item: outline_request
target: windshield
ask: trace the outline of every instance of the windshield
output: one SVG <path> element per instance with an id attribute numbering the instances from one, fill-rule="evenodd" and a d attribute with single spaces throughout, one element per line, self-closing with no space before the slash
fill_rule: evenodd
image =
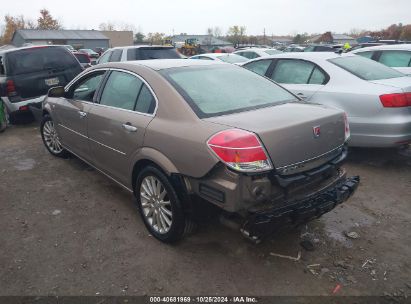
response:
<path id="1" fill-rule="evenodd" d="M 228 55 L 224 55 L 218 56 L 218 60 L 219 59 L 222 61 L 229 63 L 236 63 L 247 62 L 248 60 L 247 58 L 234 54 L 226 54 Z"/>
<path id="2" fill-rule="evenodd" d="M 157 47 L 148 47 L 150 48 L 144 47 L 146 48 L 140 48 L 128 49 L 127 54 L 127 60 L 138 60 L 159 59 L 181 59 L 181 57 L 178 53 L 175 48 Z"/>
<path id="3" fill-rule="evenodd" d="M 385 79 L 396 78 L 406 76 L 399 72 L 384 65 L 369 59 L 359 56 L 349 56 L 347 57 L 341 57 L 333 59 L 329 59 L 328 61 L 334 64 L 356 76 L 362 79 L 371 81 Z"/>
<path id="4" fill-rule="evenodd" d="M 272 49 L 270 50 L 265 50 L 264 52 L 270 55 L 272 55 L 281 54 L 282 52 L 278 50 Z"/>
<path id="5" fill-rule="evenodd" d="M 274 105 L 290 101 L 297 101 L 296 97 L 270 80 L 245 69 L 232 65 L 214 65 L 210 66 L 201 66 L 166 69 L 161 72 L 180 93 L 185 99 L 200 118 L 210 117 L 265 107 Z"/>
<path id="6" fill-rule="evenodd" d="M 61 70 L 74 67 L 78 67 L 79 63 L 69 51 L 63 47 L 35 47 L 11 52 L 7 53 L 7 67 L 11 75 L 15 75 L 40 71 L 54 69 Z"/>

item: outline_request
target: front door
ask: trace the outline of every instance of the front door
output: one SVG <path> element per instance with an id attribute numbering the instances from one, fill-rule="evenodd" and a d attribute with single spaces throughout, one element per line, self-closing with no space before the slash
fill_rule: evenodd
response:
<path id="1" fill-rule="evenodd" d="M 130 186 L 131 182 L 132 161 L 132 157 L 143 144 L 145 132 L 147 126 L 153 118 L 156 102 L 152 92 L 140 77 L 132 73 L 117 70 L 111 72 L 109 76 L 99 99 L 99 103 L 92 106 L 88 116 L 88 132 L 90 140 L 90 148 L 93 155 L 94 163 L 106 173 L 124 185 Z"/>
<path id="2" fill-rule="evenodd" d="M 58 133 L 63 144 L 66 147 L 72 152 L 83 158 L 89 159 L 89 151 L 87 129 L 87 116 L 93 101 L 96 92 L 103 78 L 105 71 L 99 71 L 94 73 L 88 74 L 81 78 L 71 85 L 67 93 L 67 98 L 61 98 L 57 104 L 54 110 L 57 117 L 57 125 Z"/>

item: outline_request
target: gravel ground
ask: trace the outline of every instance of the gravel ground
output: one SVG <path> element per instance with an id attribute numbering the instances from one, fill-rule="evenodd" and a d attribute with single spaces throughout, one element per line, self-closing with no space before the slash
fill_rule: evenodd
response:
<path id="1" fill-rule="evenodd" d="M 411 211 L 411 160 L 410 151 L 353 149 L 346 166 L 350 175 L 360 175 L 362 179 L 359 189 L 349 201 L 305 227 L 281 231 L 271 239 L 259 245 L 248 243 L 239 233 L 226 228 L 213 219 L 205 222 L 196 234 L 173 246 L 162 244 L 148 234 L 132 201 L 133 196 L 76 158 L 60 159 L 51 156 L 42 144 L 37 125 L 13 126 L 0 135 L 0 295 L 239 295 L 331 295 L 365 295 L 406 296 L 411 294 Z M 309 240 L 314 246 L 314 251 L 307 251 L 300 246 L 301 240 Z M 300 251 L 301 259 L 296 261 L 271 255 L 273 253 L 296 257 Z"/>

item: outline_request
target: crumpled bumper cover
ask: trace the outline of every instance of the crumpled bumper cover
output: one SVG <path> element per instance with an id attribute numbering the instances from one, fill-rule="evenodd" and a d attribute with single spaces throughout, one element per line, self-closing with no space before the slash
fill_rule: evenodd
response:
<path id="1" fill-rule="evenodd" d="M 264 236 L 273 232 L 279 225 L 282 226 L 288 224 L 294 225 L 305 222 L 313 218 L 317 218 L 333 209 L 339 204 L 347 200 L 356 190 L 360 181 L 360 176 L 352 176 L 354 177 L 345 178 L 324 191 L 282 208 L 275 208 L 251 214 L 245 221 L 241 230 L 244 235 L 252 240 L 256 240 Z"/>

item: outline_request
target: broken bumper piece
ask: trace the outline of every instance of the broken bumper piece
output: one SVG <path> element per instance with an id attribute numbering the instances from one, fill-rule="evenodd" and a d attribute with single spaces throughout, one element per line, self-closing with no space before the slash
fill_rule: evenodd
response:
<path id="1" fill-rule="evenodd" d="M 356 190 L 360 181 L 360 176 L 354 176 L 349 178 L 345 178 L 324 191 L 311 196 L 305 199 L 280 208 L 275 208 L 254 213 L 249 216 L 243 225 L 241 231 L 244 236 L 255 242 L 259 242 L 263 237 L 273 233 L 277 228 L 288 224 L 295 225 L 309 221 L 310 219 L 317 218 L 333 209 L 339 204 L 347 200 Z"/>

